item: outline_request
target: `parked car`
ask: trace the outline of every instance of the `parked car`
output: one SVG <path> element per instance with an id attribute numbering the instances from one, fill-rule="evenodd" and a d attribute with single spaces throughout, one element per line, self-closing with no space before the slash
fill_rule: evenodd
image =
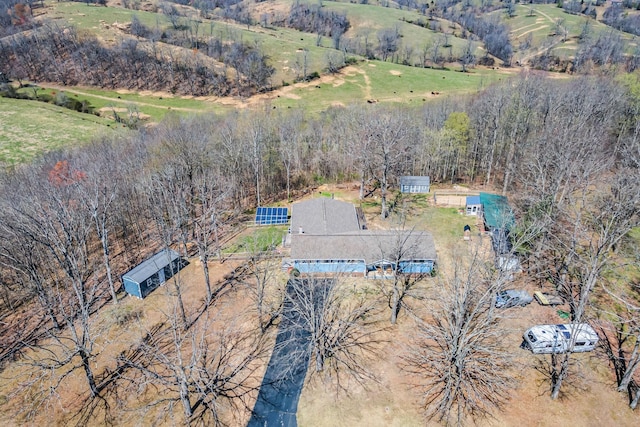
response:
<path id="1" fill-rule="evenodd" d="M 523 290 L 517 290 L 514 289 L 510 290 L 506 290 L 499 292 L 496 296 L 496 302 L 495 306 L 499 308 L 505 308 L 517 306 L 525 306 L 533 301 L 533 297 L 529 295 L 527 291 Z"/>

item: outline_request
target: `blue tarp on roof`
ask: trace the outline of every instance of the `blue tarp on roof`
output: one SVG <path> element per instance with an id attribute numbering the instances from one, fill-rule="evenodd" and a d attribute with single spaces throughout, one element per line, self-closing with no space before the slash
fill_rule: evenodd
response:
<path id="1" fill-rule="evenodd" d="M 475 205 L 479 205 L 481 204 L 480 200 L 480 196 L 467 196 L 466 199 L 466 205 L 468 206 Z"/>
<path id="2" fill-rule="evenodd" d="M 484 221 L 487 226 L 492 229 L 504 229 L 509 230 L 515 226 L 515 217 L 513 212 L 509 205 L 506 197 L 504 196 L 487 193 L 480 193 L 479 198 L 483 208 Z"/>

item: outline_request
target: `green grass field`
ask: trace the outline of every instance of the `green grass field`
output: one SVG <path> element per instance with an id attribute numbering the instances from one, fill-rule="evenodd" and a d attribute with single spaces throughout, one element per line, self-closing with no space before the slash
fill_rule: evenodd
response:
<path id="1" fill-rule="evenodd" d="M 532 47 L 528 52 L 519 52 L 520 55 L 526 55 L 531 52 L 537 52 L 541 49 L 552 46 L 554 54 L 564 58 L 574 55 L 578 46 L 576 39 L 580 35 L 585 24 L 588 20 L 590 36 L 594 39 L 606 31 L 612 31 L 620 34 L 623 39 L 629 42 L 629 51 L 636 45 L 632 36 L 618 31 L 602 23 L 584 16 L 570 14 L 553 4 L 538 4 L 534 5 L 517 5 L 516 14 L 513 18 L 505 18 L 505 23 L 510 26 L 512 43 L 515 48 L 530 35 Z M 562 41 L 562 36 L 556 34 L 556 24 L 557 20 L 564 20 L 562 25 L 567 31 L 566 41 Z M 495 14 L 505 14 L 502 10 L 492 12 Z"/>
<path id="2" fill-rule="evenodd" d="M 68 96 L 89 101 L 103 116 L 95 126 L 107 128 L 106 123 L 112 122 L 113 108 L 122 113 L 133 107 L 142 114 L 147 123 L 160 121 L 169 112 L 188 115 L 203 112 L 221 113 L 238 108 L 264 108 L 265 104 L 278 109 L 303 108 L 312 113 L 318 113 L 332 106 L 366 102 L 401 103 L 418 106 L 442 96 L 474 92 L 495 82 L 509 78 L 517 70 L 472 69 L 470 73 L 461 73 L 459 64 L 451 64 L 451 70 L 426 69 L 406 66 L 390 62 L 362 60 L 335 75 L 325 75 L 320 79 L 305 83 L 292 84 L 301 73 L 302 65 L 306 60 L 308 74 L 314 71 L 323 72 L 329 54 L 341 54 L 332 48 L 332 39 L 322 37 L 318 46 L 316 34 L 302 33 L 291 29 L 254 25 L 248 27 L 229 22 L 202 20 L 198 31 L 227 41 L 238 40 L 257 45 L 269 58 L 275 69 L 272 84 L 280 89 L 251 99 L 209 97 L 205 98 L 181 97 L 163 93 L 106 90 L 82 87 L 63 88 Z M 31 122 L 24 130 L 16 131 L 20 124 L 3 121 L 0 136 L 2 143 L 2 160 L 13 162 L 26 160 L 41 152 L 88 139 L 94 132 L 86 132 L 87 118 L 76 118 L 73 112 L 42 104 L 27 109 L 28 101 L 14 101 L 23 103 L 17 110 L 38 110 L 37 118 L 46 125 L 42 137 L 32 138 Z M 171 25 L 163 14 L 110 7 L 100 7 L 77 2 L 47 1 L 47 15 L 54 20 L 75 25 L 80 32 L 93 33 L 107 41 L 117 41 L 128 35 L 113 24 L 128 24 L 134 14 L 149 28 L 167 29 Z M 365 31 L 375 45 L 378 29 L 397 27 L 402 37 L 402 44 L 420 52 L 440 34 L 405 21 L 427 18 L 414 12 L 379 6 L 325 1 L 323 8 L 346 13 L 353 27 L 344 37 L 361 38 Z M 527 22 L 527 7 L 522 6 L 513 21 L 514 28 Z M 277 0 L 273 5 L 285 14 L 294 0 Z M 466 42 L 451 35 L 452 50 L 455 55 Z M 544 9 L 548 15 L 563 13 L 560 9 L 550 6 Z M 47 93 L 63 90 L 57 86 L 42 84 Z M 58 120 L 61 114 L 72 117 L 68 120 Z M 536 37 L 548 37 L 542 29 Z M 73 130 L 76 120 L 80 128 Z M 459 30 L 447 28 L 454 33 Z"/>
<path id="3" fill-rule="evenodd" d="M 368 34 L 370 39 L 376 44 L 377 31 L 384 29 L 392 29 L 397 28 L 402 38 L 403 47 L 409 47 L 418 52 L 422 51 L 426 46 L 430 46 L 436 38 L 442 37 L 442 34 L 407 22 L 420 20 L 428 21 L 427 17 L 416 12 L 392 8 L 340 2 L 322 1 L 323 8 L 344 12 L 351 23 L 351 29 L 346 33 L 346 37 L 356 37 Z M 444 21 L 443 26 L 452 36 L 448 39 L 453 49 L 454 54 L 461 51 L 468 41 L 455 36 L 461 32 L 453 28 L 446 28 Z M 475 54 L 481 54 L 478 49 Z"/>
<path id="4" fill-rule="evenodd" d="M 157 28 L 161 29 L 169 28 L 171 25 L 164 15 L 157 13 L 133 10 L 121 8 L 107 7 L 77 2 L 47 2 L 47 6 L 51 8 L 51 18 L 55 20 L 60 20 L 78 28 L 97 35 L 108 41 L 114 41 L 118 32 L 113 30 L 113 24 L 126 24 L 130 22 L 133 14 L 146 26 L 150 28 Z"/>
<path id="5" fill-rule="evenodd" d="M 13 164 L 27 161 L 45 152 L 68 146 L 72 146 L 84 143 L 103 132 L 114 132 L 115 126 L 107 120 L 88 114 L 80 113 L 50 104 L 36 101 L 0 98 L 0 162 Z"/>
<path id="6" fill-rule="evenodd" d="M 243 253 L 258 254 L 256 253 L 267 251 L 276 246 L 280 245 L 283 237 L 287 231 L 287 226 L 270 226 L 268 227 L 258 227 L 251 229 L 235 240 L 233 244 L 226 248 L 224 248 L 222 252 L 226 254 Z"/>
<path id="7" fill-rule="evenodd" d="M 394 103 L 403 103 L 411 105 L 420 105 L 438 96 L 445 96 L 457 93 L 467 93 L 479 90 L 494 82 L 509 78 L 511 74 L 501 74 L 492 70 L 477 69 L 467 73 L 449 70 L 425 69 L 378 61 L 366 61 L 354 67 L 349 67 L 344 73 L 324 82 L 320 81 L 297 87 L 286 88 L 281 96 L 271 101 L 272 106 L 279 108 L 304 108 L 311 112 L 319 112 L 333 105 L 347 105 L 366 101 Z"/>

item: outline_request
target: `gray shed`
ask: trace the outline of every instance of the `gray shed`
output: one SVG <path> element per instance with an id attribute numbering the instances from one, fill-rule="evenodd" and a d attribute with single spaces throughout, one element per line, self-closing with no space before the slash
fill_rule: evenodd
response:
<path id="1" fill-rule="evenodd" d="M 144 298 L 188 264 L 187 262 L 181 259 L 178 253 L 170 249 L 163 249 L 122 276 L 122 281 L 127 293 L 140 298 Z"/>
<path id="2" fill-rule="evenodd" d="M 417 193 L 422 194 L 429 193 L 430 189 L 430 180 L 429 176 L 400 176 L 400 187 L 401 193 Z"/>

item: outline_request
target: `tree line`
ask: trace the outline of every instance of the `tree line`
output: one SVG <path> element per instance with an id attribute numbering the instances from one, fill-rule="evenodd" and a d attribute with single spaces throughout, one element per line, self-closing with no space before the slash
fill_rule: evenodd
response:
<path id="1" fill-rule="evenodd" d="M 267 65 L 266 58 L 256 47 L 239 42 L 227 44 L 212 37 L 202 41 L 197 33 L 191 37 L 181 37 L 178 33 L 165 36 L 167 43 L 147 42 L 131 38 L 124 39 L 113 46 L 107 46 L 91 35 L 81 35 L 73 27 L 64 28 L 52 23 L 45 24 L 27 33 L 15 34 L 0 41 L 0 70 L 8 77 L 17 80 L 48 81 L 68 85 L 80 84 L 108 88 L 124 87 L 141 90 L 161 90 L 180 94 L 225 96 L 230 95 L 250 95 L 271 86 L 269 80 L 274 71 L 273 67 Z M 152 32 L 134 19 L 131 33 L 146 35 Z M 221 61 L 234 68 L 232 73 L 222 69 L 217 61 Z M 175 50 L 170 44 L 178 45 L 189 49 Z M 190 49 L 201 47 L 200 51 Z"/>

